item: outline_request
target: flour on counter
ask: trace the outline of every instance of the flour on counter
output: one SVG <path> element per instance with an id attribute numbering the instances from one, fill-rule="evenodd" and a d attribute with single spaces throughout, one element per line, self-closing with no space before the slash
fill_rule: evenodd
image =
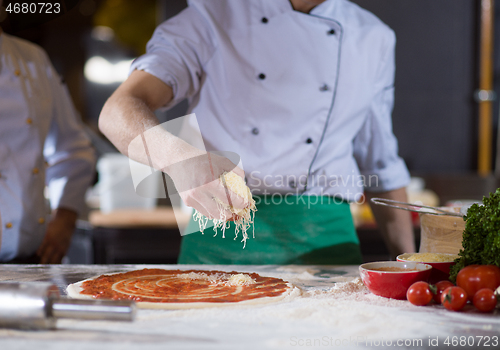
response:
<path id="1" fill-rule="evenodd" d="M 320 272 L 320 270 L 311 266 L 303 265 L 287 265 L 283 266 L 276 267 L 276 271 L 285 272 L 289 272 L 295 274 L 300 274 L 304 273 L 306 276 L 313 277 L 316 273 Z"/>
<path id="2" fill-rule="evenodd" d="M 361 278 L 356 278 L 352 280 L 347 282 L 338 282 L 332 287 L 326 290 L 313 290 L 307 292 L 307 296 L 322 296 L 329 297 L 327 296 L 352 295 L 355 293 L 366 294 L 370 293 L 367 288 L 362 282 Z"/>

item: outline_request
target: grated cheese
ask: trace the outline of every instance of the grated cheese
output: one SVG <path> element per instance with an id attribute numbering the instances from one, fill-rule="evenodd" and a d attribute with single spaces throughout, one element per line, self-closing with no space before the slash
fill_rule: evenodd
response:
<path id="1" fill-rule="evenodd" d="M 233 274 L 225 273 L 208 274 L 204 273 L 190 272 L 191 273 L 179 274 L 178 277 L 182 279 L 197 280 L 201 280 L 210 282 L 212 284 L 222 284 L 226 286 L 239 286 L 255 284 L 256 283 L 255 279 L 246 274 L 241 273 L 232 275 Z"/>
<path id="2" fill-rule="evenodd" d="M 225 210 L 228 210 L 232 213 L 237 215 L 238 219 L 234 221 L 235 227 L 235 239 L 237 239 L 239 231 L 242 231 L 242 242 L 244 243 L 243 247 L 244 249 L 248 238 L 248 230 L 254 221 L 256 206 L 250 190 L 242 178 L 233 172 L 224 172 L 219 179 L 220 183 L 240 197 L 245 199 L 249 204 L 246 208 L 240 209 L 227 205 L 217 198 L 214 198 L 220 213 L 221 219 L 212 219 L 214 225 L 215 237 L 221 227 L 223 238 L 225 238 L 225 231 L 227 227 L 228 229 L 230 224 L 225 215 Z M 194 221 L 198 221 L 201 233 L 203 233 L 207 225 L 209 219 L 202 214 L 195 210 L 193 216 Z M 253 238 L 255 238 L 255 234 L 253 231 Z"/>
<path id="3" fill-rule="evenodd" d="M 434 253 L 416 253 L 414 254 L 413 254 L 404 260 L 418 262 L 452 262 L 460 256 L 454 254 Z"/>
<path id="4" fill-rule="evenodd" d="M 249 276 L 250 275 L 239 273 L 241 274 L 236 274 L 231 276 L 228 280 L 226 284 L 227 285 L 233 286 L 240 285 L 249 285 L 257 283 L 254 279 Z"/>

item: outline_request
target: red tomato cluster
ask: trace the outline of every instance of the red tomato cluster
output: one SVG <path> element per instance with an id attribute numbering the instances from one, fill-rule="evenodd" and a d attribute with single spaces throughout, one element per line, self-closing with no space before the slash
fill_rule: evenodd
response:
<path id="1" fill-rule="evenodd" d="M 413 305 L 422 306 L 429 304 L 433 300 L 437 303 L 441 303 L 446 309 L 454 311 L 459 311 L 470 301 L 480 312 L 491 312 L 497 306 L 498 298 L 494 291 L 500 286 L 500 268 L 492 265 L 471 265 L 464 268 L 458 273 L 456 286 L 449 281 L 440 281 L 434 285 L 430 285 L 425 282 L 416 282 L 407 290 L 407 298 Z"/>

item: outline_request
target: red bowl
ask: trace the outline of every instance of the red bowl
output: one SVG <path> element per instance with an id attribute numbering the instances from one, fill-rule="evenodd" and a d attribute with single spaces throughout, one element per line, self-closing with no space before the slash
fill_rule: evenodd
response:
<path id="1" fill-rule="evenodd" d="M 431 265 L 432 267 L 431 273 L 429 277 L 429 283 L 434 284 L 440 281 L 445 280 L 449 280 L 449 274 L 451 266 L 454 265 L 454 261 L 448 262 L 430 262 L 424 261 L 426 262 L 416 262 Z M 406 260 L 414 253 L 405 253 L 397 256 L 397 261 L 405 262 L 411 262 Z M 456 254 L 446 254 L 452 256 L 456 256 Z M 412 263 L 416 261 L 411 261 Z"/>
<path id="2" fill-rule="evenodd" d="M 406 299 L 406 293 L 409 287 L 414 283 L 418 281 L 427 281 L 431 272 L 432 266 L 426 264 L 411 262 L 385 261 L 387 262 L 373 262 L 360 265 L 359 269 L 361 278 L 363 282 L 372 293 L 379 296 L 396 299 Z M 380 271 L 375 269 L 388 267 L 408 270 L 406 271 Z"/>

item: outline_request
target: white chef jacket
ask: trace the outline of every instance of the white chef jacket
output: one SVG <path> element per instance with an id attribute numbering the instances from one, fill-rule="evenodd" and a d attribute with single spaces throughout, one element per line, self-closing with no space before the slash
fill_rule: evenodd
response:
<path id="1" fill-rule="evenodd" d="M 83 130 L 67 90 L 42 49 L 31 43 L 2 33 L 0 37 L 0 210 L 1 222 L 0 261 L 8 261 L 14 258 L 28 257 L 35 253 L 43 240 L 50 210 L 44 195 L 45 184 L 47 183 L 50 195 L 50 204 L 53 209 L 63 207 L 80 212 L 84 205 L 84 194 L 93 176 L 95 156 L 89 140 Z"/>
<path id="2" fill-rule="evenodd" d="M 328 0 L 315 7 L 309 14 L 294 11 L 289 0 L 190 0 L 188 8 L 159 26 L 147 46 L 147 53 L 134 61 L 131 68 L 145 71 L 157 77 L 173 88 L 174 98 L 167 108 L 187 97 L 190 102 L 189 111 L 196 114 L 206 149 L 236 152 L 241 156 L 248 184 L 254 194 L 279 193 L 299 193 L 338 196 L 348 200 L 359 200 L 365 188 L 371 191 L 388 191 L 406 186 L 410 179 L 404 162 L 398 155 L 397 141 L 392 131 L 391 115 L 393 106 L 395 63 L 395 36 L 392 30 L 371 13 L 346 0 Z"/>

